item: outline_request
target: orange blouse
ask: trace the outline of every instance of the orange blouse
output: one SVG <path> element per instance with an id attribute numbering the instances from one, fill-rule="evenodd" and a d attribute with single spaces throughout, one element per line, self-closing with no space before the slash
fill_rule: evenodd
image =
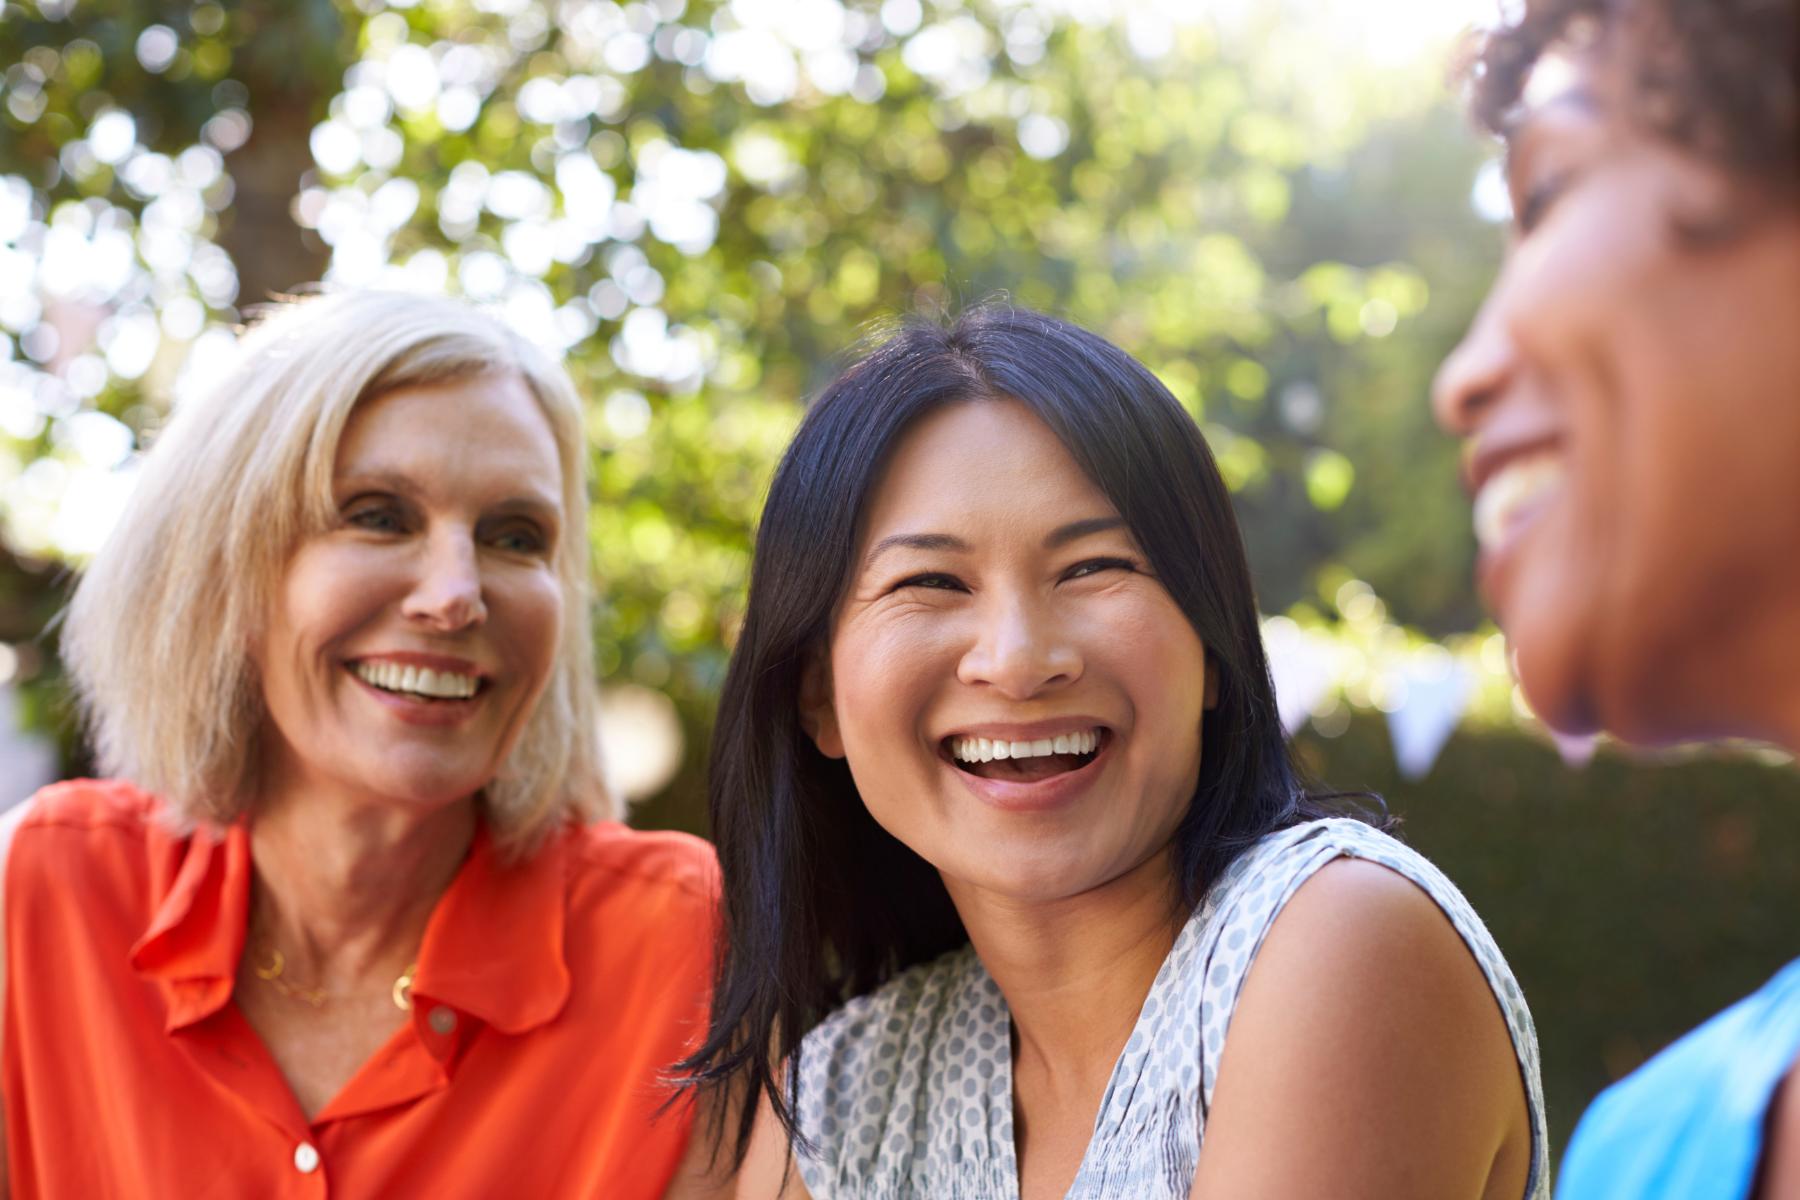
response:
<path id="1" fill-rule="evenodd" d="M 661 1074 L 704 1033 L 718 869 L 710 846 L 684 834 L 635 832 L 611 822 L 561 833 L 521 868 L 503 865 L 484 829 L 430 919 L 418 959 L 412 1017 L 309 1123 L 267 1050 L 231 999 L 245 936 L 252 864 L 245 824 L 178 837 L 165 830 L 156 799 L 124 783 L 79 781 L 45 789 L 14 838 L 5 879 L 4 1104 L 13 1197 L 33 1198 L 409 1197 L 656 1198 L 664 1191 L 686 1146 L 691 1121 L 681 1105 L 657 1116 L 669 1092 Z"/>

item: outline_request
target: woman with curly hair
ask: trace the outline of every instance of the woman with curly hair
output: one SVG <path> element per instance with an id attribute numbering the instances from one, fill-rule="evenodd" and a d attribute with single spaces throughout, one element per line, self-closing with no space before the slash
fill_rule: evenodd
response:
<path id="1" fill-rule="evenodd" d="M 1517 223 L 1507 264 L 1466 340 L 1445 365 L 1434 398 L 1441 422 L 1467 438 L 1483 588 L 1517 650 L 1520 678 L 1536 712 L 1572 734 L 1604 729 L 1629 742 L 1651 745 L 1727 735 L 1770 740 L 1800 751 L 1800 334 L 1800 11 L 1794 0 L 1528 0 L 1516 22 L 1488 37 L 1473 74 L 1476 113 L 1504 139 Z M 1575 1135 L 1563 1166 L 1559 1194 L 1572 1199 L 1800 1197 L 1800 962 L 1758 992 L 1678 1042 L 1595 1102 Z"/>

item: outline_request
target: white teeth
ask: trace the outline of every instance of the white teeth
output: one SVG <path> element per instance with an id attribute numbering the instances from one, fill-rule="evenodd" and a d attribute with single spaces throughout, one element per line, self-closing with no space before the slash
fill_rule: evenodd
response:
<path id="1" fill-rule="evenodd" d="M 375 687 L 391 692 L 408 693 L 443 699 L 467 698 L 476 694 L 479 685 L 476 677 L 413 667 L 390 662 L 365 662 L 357 662 L 353 668 L 358 677 Z"/>
<path id="2" fill-rule="evenodd" d="M 956 760 L 966 762 L 982 762 L 1012 758 L 1019 759 L 1057 754 L 1087 754 L 1096 751 L 1099 740 L 1099 729 L 1090 730 L 1027 742 L 1021 741 L 990 740 L 985 738 L 958 738 L 952 740 L 951 749 Z"/>
<path id="3" fill-rule="evenodd" d="M 1507 463 L 1486 481 L 1474 501 L 1473 526 L 1479 543 L 1485 549 L 1494 549 L 1505 541 L 1523 518 L 1544 499 L 1552 495 L 1563 486 L 1564 468 L 1561 454 L 1541 453 Z"/>

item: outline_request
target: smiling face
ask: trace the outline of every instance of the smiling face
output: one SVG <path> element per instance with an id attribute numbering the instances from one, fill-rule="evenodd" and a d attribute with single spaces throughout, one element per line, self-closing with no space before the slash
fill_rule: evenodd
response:
<path id="1" fill-rule="evenodd" d="M 553 559 L 565 516 L 558 449 L 544 412 L 520 378 L 506 374 L 391 392 L 362 404 L 350 418 L 339 445 L 333 480 L 340 523 L 302 543 L 286 568 L 269 625 L 255 652 L 266 701 L 264 780 L 327 786 L 370 801 L 432 807 L 467 797 L 495 777 L 549 677 L 561 632 L 563 596 Z"/>
<path id="2" fill-rule="evenodd" d="M 1200 768 L 1202 712 L 1214 702 L 1206 650 L 1115 510 L 1049 429 L 1016 400 L 998 399 L 947 406 L 923 418 L 897 445 L 869 505 L 850 583 L 838 610 L 827 664 L 815 663 L 804 682 L 803 719 L 823 753 L 847 759 L 861 797 L 876 821 L 941 871 L 954 896 L 967 887 L 1024 900 L 1049 900 L 1089 891 L 1162 857 L 1194 793 Z"/>
<path id="3" fill-rule="evenodd" d="M 1482 587 L 1517 650 L 1521 680 L 1532 704 L 1550 723 L 1572 733 L 1601 727 L 1642 744 L 1724 734 L 1800 740 L 1800 437 L 1800 215 L 1758 196 L 1711 164 L 1643 129 L 1627 112 L 1625 42 L 1556 65 L 1566 84 L 1547 95 L 1527 95 L 1527 111 L 1509 140 L 1509 174 L 1518 221 L 1508 262 L 1472 329 L 1440 374 L 1434 403 L 1441 423 L 1468 438 L 1467 475 L 1475 496 Z"/>

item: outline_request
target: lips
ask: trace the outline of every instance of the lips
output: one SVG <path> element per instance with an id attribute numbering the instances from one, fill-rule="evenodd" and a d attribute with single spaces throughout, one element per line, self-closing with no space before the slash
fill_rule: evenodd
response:
<path id="1" fill-rule="evenodd" d="M 998 737 L 969 735 L 953 736 L 944 740 L 947 757 L 963 772 L 985 779 L 1015 783 L 1034 783 L 1079 770 L 1095 759 L 1106 736 L 1105 727 L 1095 726 L 1054 732 L 1030 730 L 1005 731 Z M 1041 731 L 1042 736 L 1028 736 Z"/>
<path id="2" fill-rule="evenodd" d="M 1562 454 L 1552 451 L 1543 451 L 1506 461 L 1486 477 L 1474 500 L 1474 531 L 1483 552 L 1493 553 L 1505 545 L 1562 491 L 1566 474 Z"/>
<path id="3" fill-rule="evenodd" d="M 409 652 L 388 652 L 344 662 L 345 671 L 361 685 L 365 693 L 402 721 L 414 725 L 452 728 L 461 725 L 482 708 L 492 681 L 478 665 L 465 659 Z"/>
<path id="4" fill-rule="evenodd" d="M 447 670 L 439 672 L 428 666 L 422 668 L 389 661 L 363 661 L 352 664 L 352 669 L 364 682 L 387 692 L 437 700 L 470 698 L 475 695 L 481 684 L 478 675 Z"/>

